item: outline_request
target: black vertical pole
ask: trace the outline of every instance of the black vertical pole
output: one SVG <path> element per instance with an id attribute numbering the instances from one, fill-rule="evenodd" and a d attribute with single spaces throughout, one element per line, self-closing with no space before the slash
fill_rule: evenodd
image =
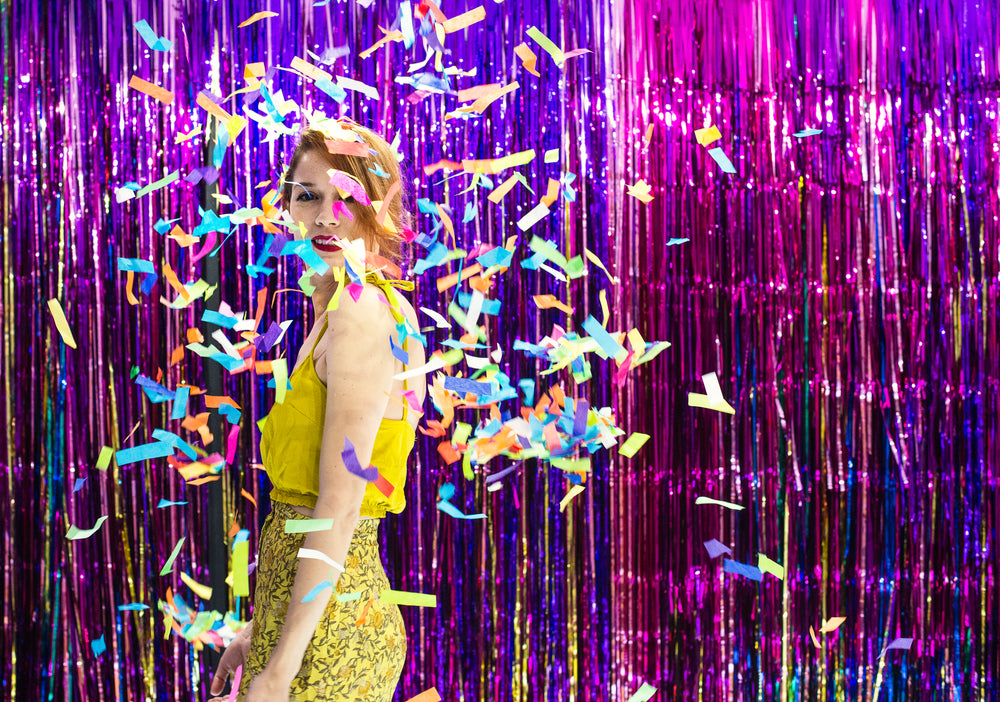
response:
<path id="1" fill-rule="evenodd" d="M 212 594 L 208 604 L 210 609 L 224 614 L 228 609 L 227 586 L 225 582 L 228 570 L 227 547 L 227 526 L 224 521 L 223 481 L 226 475 L 224 470 L 222 479 L 207 484 L 209 493 L 208 512 L 203 522 L 207 527 L 209 579 Z M 225 441 L 222 417 L 218 412 L 209 412 L 208 426 L 213 438 L 207 449 L 209 453 L 225 454 Z M 222 369 L 217 361 L 207 360 L 205 367 L 206 392 L 210 395 L 224 395 Z M 218 255 L 210 255 L 203 259 L 203 278 L 210 286 L 219 286 L 221 249 Z M 200 199 L 202 210 L 217 209 L 217 201 L 211 196 L 218 191 L 218 180 L 213 185 L 201 180 Z M 216 126 L 205 145 L 203 163 L 212 163 L 213 154 L 218 135 L 218 121 L 214 119 L 210 122 Z M 217 287 L 206 301 L 206 309 L 214 311 L 219 311 L 221 292 Z M 206 346 L 214 344 L 211 335 L 221 327 L 206 322 L 204 333 Z M 213 670 L 218 663 L 219 654 L 213 651 L 207 655 Z"/>

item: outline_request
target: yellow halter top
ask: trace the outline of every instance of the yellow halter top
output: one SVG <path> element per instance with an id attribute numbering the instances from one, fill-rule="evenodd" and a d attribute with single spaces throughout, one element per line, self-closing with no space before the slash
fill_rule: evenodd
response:
<path id="1" fill-rule="evenodd" d="M 263 426 L 260 447 L 263 463 L 272 483 L 271 500 L 312 509 L 316 504 L 318 493 L 320 451 L 324 429 L 327 389 L 315 370 L 313 354 L 327 327 L 325 320 L 323 329 L 305 361 L 289 377 L 292 388 L 286 392 L 284 403 L 274 405 Z M 362 517 L 382 518 L 388 512 L 399 513 L 405 508 L 405 487 L 408 457 L 414 446 L 415 432 L 407 420 L 408 408 L 404 408 L 403 418 L 398 420 L 383 419 L 377 433 L 372 454 L 372 464 L 394 488 L 388 499 L 373 483 L 367 484 L 360 512 Z M 414 287 L 412 282 L 384 279 L 370 272 L 365 282 L 378 286 L 386 295 L 396 323 L 405 321 L 394 287 L 410 291 Z M 404 352 L 408 338 L 403 341 Z"/>

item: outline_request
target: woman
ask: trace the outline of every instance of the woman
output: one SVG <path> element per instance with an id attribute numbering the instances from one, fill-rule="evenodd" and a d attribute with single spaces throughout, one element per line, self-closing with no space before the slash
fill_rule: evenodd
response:
<path id="1" fill-rule="evenodd" d="M 413 308 L 394 288 L 412 289 L 412 285 L 370 272 L 358 297 L 338 290 L 334 269 L 345 265 L 345 253 L 335 242 L 364 241 L 368 263 L 398 258 L 404 221 L 398 164 L 389 145 L 376 134 L 349 121 L 327 121 L 322 128 L 304 132 L 289 164 L 282 193 L 283 206 L 304 231 L 331 271 L 313 278 L 315 321 L 300 350 L 284 402 L 274 405 L 262 432 L 261 453 L 272 484 L 272 510 L 261 531 L 252 624 L 227 648 L 212 683 L 212 695 L 221 693 L 227 676 L 244 663 L 239 697 L 249 702 L 277 702 L 281 700 L 391 700 L 407 653 L 405 631 L 398 606 L 379 601 L 379 591 L 390 588 L 378 550 L 379 517 L 403 510 L 407 458 L 413 446 L 418 413 L 407 409 L 403 393 L 416 405 L 422 404 L 426 386 L 422 377 L 400 382 L 392 376 L 426 363 L 420 343 L 407 343 L 404 323 L 414 332 L 419 326 Z M 377 466 L 382 490 L 347 470 L 344 454 L 348 440 L 361 467 Z M 307 519 L 333 519 L 333 529 L 286 534 L 286 522 Z M 320 553 L 326 558 L 298 557 L 300 548 Z M 406 364 L 390 349 L 390 339 L 403 350 Z M 355 597 L 341 602 L 333 593 Z M 371 149 L 368 156 L 346 155 Z M 327 306 L 337 294 L 336 310 Z"/>

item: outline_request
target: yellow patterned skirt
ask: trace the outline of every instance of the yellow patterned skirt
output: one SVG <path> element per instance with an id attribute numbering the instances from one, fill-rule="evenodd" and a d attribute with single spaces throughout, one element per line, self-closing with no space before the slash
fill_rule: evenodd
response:
<path id="1" fill-rule="evenodd" d="M 342 594 L 362 591 L 361 599 L 343 603 L 332 597 L 303 658 L 302 666 L 291 687 L 291 700 L 342 702 L 391 700 L 402 671 L 407 647 L 404 623 L 398 606 L 371 599 L 380 591 L 390 587 L 379 553 L 378 530 L 380 519 L 360 520 L 354 534 L 336 591 Z M 244 667 L 239 696 L 242 701 L 252 678 L 263 669 L 278 641 L 286 615 L 298 563 L 297 552 L 302 547 L 306 534 L 285 534 L 285 520 L 307 519 L 286 503 L 274 502 L 261 532 L 253 613 L 253 626 L 250 649 Z"/>

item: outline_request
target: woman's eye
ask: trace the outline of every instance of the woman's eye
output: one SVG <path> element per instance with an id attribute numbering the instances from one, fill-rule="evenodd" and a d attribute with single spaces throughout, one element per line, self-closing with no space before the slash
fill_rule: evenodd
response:
<path id="1" fill-rule="evenodd" d="M 311 201 L 316 198 L 312 194 L 307 192 L 303 192 L 297 196 L 296 201 L 303 202 Z"/>

